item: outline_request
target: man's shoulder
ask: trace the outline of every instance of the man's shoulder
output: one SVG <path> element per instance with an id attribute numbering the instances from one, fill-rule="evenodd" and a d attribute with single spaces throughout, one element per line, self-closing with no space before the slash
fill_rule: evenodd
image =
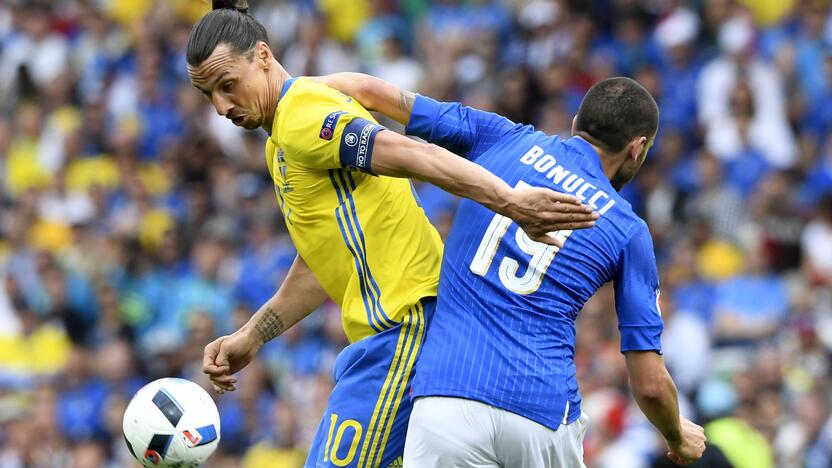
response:
<path id="1" fill-rule="evenodd" d="M 652 238 L 647 223 L 634 212 L 628 202 L 619 196 L 616 199 L 616 208 L 613 212 L 608 220 L 608 224 L 606 228 L 609 232 L 613 241 L 610 247 L 616 252 L 616 256 L 620 255 L 625 249 L 632 248 L 634 244 L 642 244 L 647 241 L 652 242 Z"/>
<path id="2" fill-rule="evenodd" d="M 324 140 L 331 140 L 334 135 L 339 120 L 345 115 L 351 115 L 375 122 L 371 114 L 354 99 L 334 89 L 310 79 L 301 77 L 294 81 L 281 99 L 278 117 L 278 140 L 283 144 L 302 144 L 303 140 L 315 140 L 319 137 Z"/>
<path id="3" fill-rule="evenodd" d="M 285 102 L 285 107 L 294 111 L 301 108 L 313 111 L 317 108 L 321 107 L 325 108 L 336 107 L 341 108 L 346 111 L 366 111 L 357 101 L 337 90 L 307 77 L 299 77 L 294 79 L 282 98 Z"/>

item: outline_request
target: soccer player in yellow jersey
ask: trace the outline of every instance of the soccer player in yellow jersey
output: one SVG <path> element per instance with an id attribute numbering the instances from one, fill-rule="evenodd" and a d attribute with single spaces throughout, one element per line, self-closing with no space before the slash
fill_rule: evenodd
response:
<path id="1" fill-rule="evenodd" d="M 338 356 L 334 371 L 336 382 L 305 466 L 386 467 L 400 463 L 411 405 L 407 392 L 422 341 L 434 307 L 443 243 L 414 198 L 408 176 L 428 181 L 454 194 L 469 198 L 516 221 L 533 239 L 557 245 L 547 232 L 592 226 L 597 215 L 573 197 L 540 188 L 513 189 L 482 168 L 439 147 L 420 143 L 384 129 L 353 99 L 309 78 L 291 78 L 271 54 L 265 29 L 249 14 L 245 0 L 214 1 L 214 9 L 192 29 L 187 52 L 190 81 L 206 95 L 219 113 L 245 129 L 264 128 L 269 134 L 265 155 L 285 222 L 298 254 L 280 289 L 241 329 L 206 346 L 203 365 L 218 392 L 233 390 L 236 381 L 232 375 L 250 362 L 261 346 L 309 314 L 329 297 L 341 306 L 343 326 L 351 344 Z"/>

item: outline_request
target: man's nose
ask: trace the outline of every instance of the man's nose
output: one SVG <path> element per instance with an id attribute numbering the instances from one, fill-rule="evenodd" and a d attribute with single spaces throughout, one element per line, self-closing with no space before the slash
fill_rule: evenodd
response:
<path id="1" fill-rule="evenodd" d="M 218 114 L 222 116 L 228 116 L 230 112 L 233 108 L 233 105 L 229 101 L 222 97 L 214 97 L 214 106 Z"/>

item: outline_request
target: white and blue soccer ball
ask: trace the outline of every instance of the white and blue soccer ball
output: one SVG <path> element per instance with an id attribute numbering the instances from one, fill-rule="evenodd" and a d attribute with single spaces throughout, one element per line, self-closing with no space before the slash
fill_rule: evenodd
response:
<path id="1" fill-rule="evenodd" d="M 211 397 L 202 387 L 188 380 L 173 378 L 164 378 L 152 382 L 141 388 L 132 399 L 125 410 L 123 421 L 123 431 L 126 443 L 133 456 L 145 467 L 176 468 L 199 467 L 217 448 L 220 438 L 220 421 L 217 408 Z"/>

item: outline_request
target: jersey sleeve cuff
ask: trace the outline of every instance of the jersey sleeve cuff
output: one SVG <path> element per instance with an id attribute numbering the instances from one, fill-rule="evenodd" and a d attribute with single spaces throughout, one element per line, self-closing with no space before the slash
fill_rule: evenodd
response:
<path id="1" fill-rule="evenodd" d="M 659 325 L 653 326 L 619 326 L 621 338 L 621 352 L 624 353 L 630 351 L 655 351 L 659 354 L 662 354 L 661 341 L 661 334 L 663 330 L 663 326 Z"/>
<path id="2" fill-rule="evenodd" d="M 343 168 L 354 168 L 372 174 L 371 168 L 372 154 L 374 142 L 377 133 L 386 128 L 364 118 L 353 118 L 345 127 L 343 131 L 340 146 L 340 162 Z"/>
<path id="3" fill-rule="evenodd" d="M 427 96 L 417 95 L 413 107 L 409 121 L 405 129 L 406 134 L 429 140 L 435 123 L 438 119 L 438 117 L 441 103 Z"/>

